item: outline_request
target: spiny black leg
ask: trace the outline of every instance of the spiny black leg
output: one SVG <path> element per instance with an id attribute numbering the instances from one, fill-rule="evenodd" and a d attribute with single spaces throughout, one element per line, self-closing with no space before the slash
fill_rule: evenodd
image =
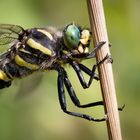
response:
<path id="1" fill-rule="evenodd" d="M 103 105 L 103 102 L 101 101 L 90 103 L 82 105 L 80 103 L 79 99 L 78 99 L 72 86 L 68 77 L 67 78 L 67 74 L 66 76 L 65 74 L 64 83 L 69 94 L 71 99 L 76 106 L 82 108 L 86 108 L 96 106 Z"/>
<path id="2" fill-rule="evenodd" d="M 92 81 L 91 82 L 91 77 L 88 83 L 86 83 L 86 82 L 80 68 L 77 62 L 73 61 L 70 62 L 70 63 L 75 71 L 83 88 L 86 89 L 84 88 L 89 88 L 90 85 Z M 96 69 L 96 67 L 94 66 L 91 73 L 90 78 L 92 75 L 92 80 L 94 78 L 94 74 Z"/>
<path id="3" fill-rule="evenodd" d="M 110 55 L 107 54 L 102 60 L 97 62 L 93 67 L 91 73 L 90 80 L 89 78 L 88 86 L 90 86 L 95 76 L 95 72 L 97 67 L 103 63 L 104 63 L 105 60 L 110 60 L 108 61 L 112 63 L 113 61 L 113 60 Z"/>
<path id="4" fill-rule="evenodd" d="M 104 41 L 100 42 L 99 42 L 94 49 L 90 52 L 89 51 L 89 55 L 85 58 L 94 58 L 95 56 L 96 51 L 102 47 L 106 42 Z"/>
<path id="5" fill-rule="evenodd" d="M 101 121 L 105 121 L 106 119 L 105 118 L 101 119 L 96 119 L 92 117 L 91 117 L 88 115 L 75 112 L 68 111 L 67 108 L 65 95 L 64 86 L 64 81 L 66 74 L 65 70 L 62 68 L 60 67 L 56 70 L 58 70 L 58 91 L 60 104 L 63 111 L 68 114 L 74 116 L 86 119 L 86 120 L 100 122 Z"/>
<path id="6" fill-rule="evenodd" d="M 63 69 L 61 70 L 62 69 L 58 69 L 58 77 L 57 82 L 58 90 L 59 100 L 61 107 L 61 108 L 63 111 L 66 110 L 66 105 L 67 107 L 66 102 L 65 96 L 64 85 L 64 78 Z"/>
<path id="7" fill-rule="evenodd" d="M 123 110 L 125 106 L 125 103 L 123 106 L 118 108 L 119 111 L 123 111 Z"/>
<path id="8" fill-rule="evenodd" d="M 107 59 L 108 59 L 109 56 L 107 55 L 104 59 L 98 62 L 96 62 L 98 63 L 94 65 L 91 72 L 90 71 L 87 67 L 86 69 L 86 65 L 84 68 L 83 65 L 81 65 L 82 67 L 85 71 L 90 73 L 90 78 L 88 82 L 86 84 L 86 82 L 80 68 L 80 64 L 79 66 L 78 63 L 70 59 L 69 60 L 70 65 L 71 64 L 77 75 L 81 84 L 84 89 L 87 88 L 89 88 L 93 80 L 94 78 L 95 80 L 95 76 L 97 79 L 97 75 L 95 73 L 97 66 L 101 64 Z"/>
<path id="9" fill-rule="evenodd" d="M 83 71 L 90 76 L 91 76 L 92 72 L 89 68 L 82 64 L 78 64 L 81 70 Z M 99 80 L 99 78 L 98 74 L 94 73 L 94 79 Z"/>

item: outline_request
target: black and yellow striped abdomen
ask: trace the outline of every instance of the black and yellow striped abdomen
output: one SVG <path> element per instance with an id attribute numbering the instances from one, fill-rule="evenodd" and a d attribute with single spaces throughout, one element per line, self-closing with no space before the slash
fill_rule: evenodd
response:
<path id="1" fill-rule="evenodd" d="M 2 60 L 0 60 L 0 88 L 4 88 L 10 86 L 11 81 L 16 78 L 21 78 L 29 75 L 33 73 L 33 72 L 38 70 L 39 68 L 39 59 L 38 59 L 31 54 L 24 53 L 19 51 L 17 54 L 14 54 L 14 58 L 11 58 L 10 52 L 7 52 L 7 54 L 6 58 L 2 58 Z"/>

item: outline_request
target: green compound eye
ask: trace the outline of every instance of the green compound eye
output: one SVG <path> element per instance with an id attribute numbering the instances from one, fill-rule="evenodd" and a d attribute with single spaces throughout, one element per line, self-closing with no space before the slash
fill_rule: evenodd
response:
<path id="1" fill-rule="evenodd" d="M 70 49 L 78 47 L 80 40 L 80 32 L 79 28 L 75 25 L 73 24 L 68 25 L 66 28 L 65 28 L 63 37 L 65 45 Z"/>

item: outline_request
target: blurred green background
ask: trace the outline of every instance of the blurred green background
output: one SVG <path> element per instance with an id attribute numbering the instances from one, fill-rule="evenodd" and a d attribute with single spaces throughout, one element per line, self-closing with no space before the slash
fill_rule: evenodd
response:
<path id="1" fill-rule="evenodd" d="M 57 72 L 49 72 L 45 73 L 37 73 L 21 80 L 15 80 L 12 85 L 12 86 L 6 89 L 0 90 L 0 140 L 54 140 L 58 139 L 65 140 L 107 140 L 107 131 L 105 122 L 99 123 L 89 122 L 79 118 L 72 117 L 62 112 L 59 105 L 57 94 L 57 88 L 56 84 L 57 76 Z M 115 81 L 116 85 L 117 97 L 119 106 L 126 104 L 124 111 L 120 113 L 120 117 L 122 130 L 123 140 L 140 140 L 140 119 L 139 121 L 140 113 L 140 78 L 139 74 L 140 70 L 140 57 L 139 53 L 140 49 L 139 45 L 140 37 L 139 33 L 140 33 L 140 0 L 119 0 L 115 1 L 109 0 L 104 0 L 104 5 L 109 38 L 112 45 L 111 51 L 114 60 L 113 67 Z M 7 23 L 20 25 L 25 28 L 38 27 L 49 25 L 59 27 L 63 27 L 73 21 L 85 27 L 89 27 L 89 20 L 87 11 L 86 0 L 0 0 L 0 23 Z M 78 96 L 82 103 L 86 103 L 101 100 L 101 95 L 99 83 L 95 81 L 89 89 L 83 90 L 74 72 L 71 67 L 66 67 L 71 81 Z M 79 109 L 75 107 L 67 97 L 69 109 L 89 114 L 96 117 L 103 117 L 104 113 L 103 108 L 99 107 L 87 109 Z M 89 60 L 82 62 L 91 68 L 95 60 Z"/>

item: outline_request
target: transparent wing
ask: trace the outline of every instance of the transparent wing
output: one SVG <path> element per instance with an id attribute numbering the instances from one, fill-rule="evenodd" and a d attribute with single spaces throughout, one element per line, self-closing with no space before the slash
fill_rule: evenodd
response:
<path id="1" fill-rule="evenodd" d="M 0 34 L 0 45 L 4 45 L 8 44 L 12 42 L 16 39 L 17 39 L 17 38 L 6 36 L 8 35 L 1 36 Z"/>
<path id="2" fill-rule="evenodd" d="M 24 32 L 24 30 L 21 26 L 9 24 L 0 24 L 0 45 L 4 45 L 8 44 L 12 42 L 16 39 L 18 39 L 19 34 Z"/>

